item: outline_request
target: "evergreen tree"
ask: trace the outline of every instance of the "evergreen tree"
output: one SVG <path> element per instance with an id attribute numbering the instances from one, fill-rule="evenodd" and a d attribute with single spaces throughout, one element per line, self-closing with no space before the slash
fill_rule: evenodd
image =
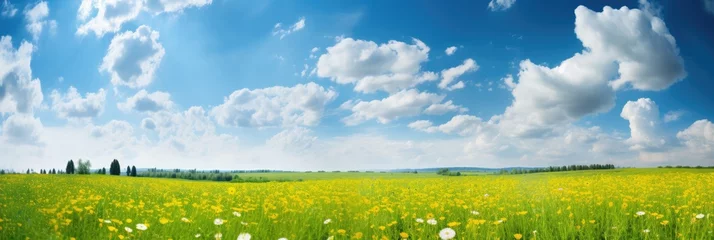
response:
<path id="1" fill-rule="evenodd" d="M 131 176 L 136 177 L 137 175 L 137 171 L 135 166 L 132 166 L 131 172 Z"/>
<path id="2" fill-rule="evenodd" d="M 69 162 L 67 164 L 65 172 L 67 174 L 74 174 L 74 170 L 75 168 L 73 160 L 69 160 Z"/>
<path id="3" fill-rule="evenodd" d="M 121 173 L 121 168 L 119 163 L 117 159 L 114 159 L 111 164 L 110 166 L 109 173 L 111 175 L 120 175 Z"/>
<path id="4" fill-rule="evenodd" d="M 131 167 L 129 166 L 127 166 L 126 172 L 126 176 L 131 176 Z"/>

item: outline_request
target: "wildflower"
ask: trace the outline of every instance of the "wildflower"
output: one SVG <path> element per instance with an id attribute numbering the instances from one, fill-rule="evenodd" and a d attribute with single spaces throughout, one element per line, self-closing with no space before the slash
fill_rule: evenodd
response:
<path id="1" fill-rule="evenodd" d="M 659 223 L 662 225 L 663 225 L 663 226 L 668 224 L 670 222 L 667 220 L 665 220 Z"/>
<path id="2" fill-rule="evenodd" d="M 111 220 L 104 220 L 103 222 L 108 224 L 112 223 Z"/>
<path id="3" fill-rule="evenodd" d="M 248 224 L 248 223 L 241 221 L 241 223 L 240 221 L 241 225 L 247 226 Z"/>
<path id="4" fill-rule="evenodd" d="M 248 233 L 240 233 L 238 237 L 237 236 L 237 240 L 249 240 L 251 239 L 251 235 Z"/>
<path id="5" fill-rule="evenodd" d="M 137 224 L 136 227 L 137 231 L 138 230 L 144 231 L 148 229 L 148 227 L 144 224 Z"/>
<path id="6" fill-rule="evenodd" d="M 334 236 L 331 236 L 326 239 L 328 240 L 334 240 Z"/>
<path id="7" fill-rule="evenodd" d="M 514 234 L 514 238 L 518 240 L 522 239 L 523 235 L 522 237 L 522 234 L 516 233 L 518 234 Z"/>
<path id="8" fill-rule="evenodd" d="M 125 222 L 128 223 L 132 223 L 132 219 L 126 219 Z"/>
<path id="9" fill-rule="evenodd" d="M 131 228 L 127 227 L 126 226 L 124 230 L 129 233 L 132 233 L 133 231 Z"/>
<path id="10" fill-rule="evenodd" d="M 166 224 L 170 221 L 167 219 L 162 217 L 159 221 L 161 224 Z"/>
<path id="11" fill-rule="evenodd" d="M 344 235 L 346 232 L 347 231 L 343 229 L 339 229 L 336 231 L 340 234 Z"/>
<path id="12" fill-rule="evenodd" d="M 122 235 L 118 235 L 119 240 L 120 239 L 124 239 L 126 237 Z"/>
<path id="13" fill-rule="evenodd" d="M 277 240 L 289 240 L 287 238 L 283 237 L 284 238 L 280 238 Z"/>
<path id="14" fill-rule="evenodd" d="M 114 232 L 118 230 L 116 228 L 112 226 L 108 226 L 108 230 Z"/>
<path id="15" fill-rule="evenodd" d="M 196 233 L 195 238 L 200 238 L 201 236 L 200 232 L 199 234 L 197 234 Z"/>
<path id="16" fill-rule="evenodd" d="M 328 224 L 333 220 L 329 219 L 325 219 L 327 220 L 324 220 L 323 224 Z"/>
<path id="17" fill-rule="evenodd" d="M 181 221 L 187 223 L 188 223 L 191 221 L 187 218 L 183 217 L 182 219 L 181 217 Z"/>
<path id="18" fill-rule="evenodd" d="M 637 216 L 641 216 L 645 215 L 645 212 L 643 211 L 640 211 L 636 212 L 636 214 Z"/>
<path id="19" fill-rule="evenodd" d="M 436 225 L 437 223 L 437 221 L 436 220 L 432 218 L 432 219 L 427 220 L 427 223 L 431 225 Z"/>
<path id="20" fill-rule="evenodd" d="M 223 224 L 224 222 L 222 219 L 218 218 L 217 217 L 214 221 L 214 225 L 218 225 L 218 226 Z"/>
<path id="21" fill-rule="evenodd" d="M 705 215 L 700 213 L 701 214 L 697 214 L 695 217 L 698 219 L 702 219 L 706 216 Z"/>
<path id="22" fill-rule="evenodd" d="M 447 226 L 452 227 L 458 226 L 462 223 L 458 222 L 449 222 L 447 225 Z"/>
<path id="23" fill-rule="evenodd" d="M 489 194 L 484 194 L 484 197 L 489 197 Z"/>
<path id="24" fill-rule="evenodd" d="M 222 239 L 222 234 L 220 233 L 216 233 L 214 236 L 215 239 L 218 240 Z"/>
<path id="25" fill-rule="evenodd" d="M 400 237 L 404 238 L 402 239 L 407 239 L 409 236 L 409 234 L 405 232 L 401 232 L 400 235 Z"/>
<path id="26" fill-rule="evenodd" d="M 532 233 L 535 235 L 537 232 L 537 230 L 533 230 Z"/>
<path id="27" fill-rule="evenodd" d="M 418 223 L 422 223 L 425 221 L 421 218 L 417 218 L 415 221 Z"/>
<path id="28" fill-rule="evenodd" d="M 362 232 L 358 232 L 352 237 L 355 239 L 361 239 L 363 237 L 363 233 Z"/>
<path id="29" fill-rule="evenodd" d="M 241 213 L 237 212 L 235 212 L 234 210 L 233 215 L 237 217 L 241 217 Z"/>
<path id="30" fill-rule="evenodd" d="M 474 215 L 478 215 L 481 214 L 477 211 L 472 211 L 470 212 Z"/>
<path id="31" fill-rule="evenodd" d="M 648 233 L 651 231 L 648 229 L 644 229 L 643 231 L 644 233 Z"/>
<path id="32" fill-rule="evenodd" d="M 236 193 L 236 189 L 232 187 L 228 189 L 228 194 L 233 195 Z"/>
<path id="33" fill-rule="evenodd" d="M 453 229 L 449 228 L 444 228 L 439 232 L 439 236 L 440 236 L 442 240 L 447 240 L 452 239 L 456 236 L 456 232 Z"/>

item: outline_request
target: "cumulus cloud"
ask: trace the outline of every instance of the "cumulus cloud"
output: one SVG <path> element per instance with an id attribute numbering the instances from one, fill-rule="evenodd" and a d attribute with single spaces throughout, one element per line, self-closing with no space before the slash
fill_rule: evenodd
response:
<path id="1" fill-rule="evenodd" d="M 586 49 L 553 68 L 537 65 L 528 60 L 521 61 L 518 81 L 512 91 L 514 100 L 502 116 L 502 130 L 510 135 L 530 137 L 538 137 L 549 133 L 553 127 L 559 124 L 572 122 L 584 116 L 609 111 L 614 105 L 615 91 L 626 84 L 640 90 L 661 90 L 682 79 L 686 74 L 673 37 L 669 33 L 663 21 L 657 17 L 637 9 L 604 7 L 602 12 L 594 12 L 582 5 L 575 10 L 576 20 L 575 34 Z M 632 48 L 633 44 L 641 47 Z"/>
<path id="2" fill-rule="evenodd" d="M 163 46 L 157 42 L 159 35 L 158 31 L 153 31 L 150 27 L 143 25 L 137 28 L 135 32 L 129 31 L 116 35 L 112 40 L 106 54 L 100 67 L 100 71 L 106 72 L 110 74 L 112 84 L 116 86 L 121 85 L 136 88 L 147 86 L 153 79 L 155 71 L 158 67 L 165 53 Z"/>
<path id="3" fill-rule="evenodd" d="M 446 69 L 441 72 L 442 79 L 438 85 L 439 88 L 443 89 L 452 90 L 459 89 L 464 87 L 464 82 L 460 81 L 453 85 L 449 86 L 452 82 L 458 80 L 459 77 L 466 73 L 471 72 L 477 71 L 479 67 L 474 60 L 469 58 L 469 59 L 464 60 L 464 62 L 460 65 L 452 68 Z"/>
<path id="4" fill-rule="evenodd" d="M 714 153 L 714 125 L 711 121 L 704 119 L 695 122 L 687 128 L 677 133 L 677 138 L 681 141 L 692 151 L 699 152 L 703 152 Z"/>
<path id="5" fill-rule="evenodd" d="M 419 120 L 411 123 L 407 126 L 413 129 L 430 133 L 440 132 L 448 134 L 457 134 L 463 136 L 470 136 L 480 132 L 483 127 L 485 123 L 479 118 L 474 116 L 468 115 L 456 115 L 449 121 L 441 125 L 433 126 L 433 122 L 426 120 Z"/>
<path id="6" fill-rule="evenodd" d="M 9 18 L 14 17 L 17 12 L 17 8 L 15 8 L 15 6 L 7 0 L 4 0 L 2 6 L 1 14 L 3 17 L 7 17 Z"/>
<path id="7" fill-rule="evenodd" d="M 357 40 L 350 38 L 343 38 L 333 46 L 326 49 L 326 53 L 320 56 L 317 63 L 317 76 L 328 78 L 340 84 L 356 84 L 355 91 L 364 92 L 372 92 L 380 90 L 392 93 L 415 86 L 423 82 L 436 80 L 439 76 L 432 72 L 420 72 L 421 64 L 428 60 L 429 47 L 418 39 L 413 39 L 413 45 L 393 40 L 381 45 L 371 41 Z"/>
<path id="8" fill-rule="evenodd" d="M 294 153 L 301 153 L 309 149 L 314 143 L 317 139 L 317 137 L 313 136 L 311 130 L 301 127 L 293 127 L 295 128 L 286 129 L 273 136 L 265 142 L 267 146 L 273 147 L 277 149 Z"/>
<path id="9" fill-rule="evenodd" d="M 512 75 L 511 74 L 507 74 L 506 77 L 505 77 L 501 79 L 504 85 L 503 85 L 507 90 L 511 91 L 516 88 L 516 84 Z"/>
<path id="10" fill-rule="evenodd" d="M 150 130 L 155 130 L 156 128 L 156 124 L 154 120 L 150 118 L 143 118 L 141 122 L 141 126 L 143 129 Z"/>
<path id="11" fill-rule="evenodd" d="M 678 110 L 676 111 L 670 111 L 665 114 L 663 119 L 665 123 L 672 122 L 679 120 L 686 112 L 682 110 Z"/>
<path id="12" fill-rule="evenodd" d="M 488 5 L 488 8 L 492 11 L 504 11 L 510 8 L 515 4 L 516 0 L 491 0 Z"/>
<path id="13" fill-rule="evenodd" d="M 353 113 L 342 120 L 348 126 L 356 125 L 368 120 L 375 119 L 380 123 L 385 124 L 401 117 L 416 116 L 423 112 L 427 106 L 434 104 L 441 103 L 445 96 L 427 92 L 420 92 L 414 89 L 409 89 L 398 92 L 380 100 L 364 101 L 360 101 L 345 103 L 342 108 L 349 108 Z"/>
<path id="14" fill-rule="evenodd" d="M 118 32 L 121 28 L 123 24 L 137 18 L 142 11 L 147 11 L 156 15 L 163 13 L 181 13 L 185 8 L 196 7 L 201 7 L 212 3 L 212 0 L 82 0 L 79 8 L 77 17 L 82 23 L 78 28 L 76 33 L 79 35 L 85 35 L 93 31 L 98 38 L 109 32 Z"/>
<path id="15" fill-rule="evenodd" d="M 449 100 L 449 101 L 442 103 L 436 103 L 431 105 L 424 110 L 425 115 L 426 114 L 433 115 L 441 115 L 445 114 L 449 112 L 458 112 L 462 113 L 468 111 L 468 109 L 464 107 L 456 105 L 453 104 L 453 101 Z"/>
<path id="16" fill-rule="evenodd" d="M 2 135 L 5 139 L 5 142 L 16 144 L 21 144 L 36 145 L 41 144 L 41 137 L 43 129 L 42 123 L 41 123 L 39 118 L 34 118 L 31 114 L 18 113 L 12 115 L 5 120 L 2 127 Z"/>
<path id="17" fill-rule="evenodd" d="M 128 98 L 125 102 L 121 102 L 116 105 L 121 110 L 127 112 L 131 111 L 144 112 L 154 112 L 171 109 L 174 104 L 170 99 L 170 94 L 165 92 L 157 91 L 149 94 L 146 90 L 142 89 L 133 96 Z"/>
<path id="18" fill-rule="evenodd" d="M 224 98 L 224 103 L 211 109 L 211 114 L 219 124 L 226 126 L 253 127 L 288 126 L 300 125 L 309 126 L 316 125 L 320 121 L 325 105 L 333 100 L 337 96 L 337 92 L 331 89 L 326 89 L 312 82 L 305 84 L 299 84 L 292 87 L 286 87 L 278 86 L 260 89 L 243 89 L 235 91 L 229 96 Z"/>
<path id="19" fill-rule="evenodd" d="M 280 23 L 275 24 L 272 34 L 275 36 L 279 36 L 280 39 L 282 39 L 288 35 L 301 30 L 305 27 L 305 17 L 301 17 L 297 22 L 292 25 L 287 29 L 282 29 L 282 24 Z"/>
<path id="20" fill-rule="evenodd" d="M 32 44 L 24 41 L 21 44 L 19 48 L 15 49 L 12 44 L 12 40 L 10 36 L 4 36 L 0 38 L 0 70 L 0 113 L 32 113 L 34 108 L 40 106 L 43 100 L 43 96 L 39 79 L 32 79 L 32 71 L 30 66 L 32 54 L 34 48 Z"/>
<path id="21" fill-rule="evenodd" d="M 49 26 L 53 29 L 56 28 L 56 20 L 45 20 L 49 15 L 49 8 L 46 1 L 39 1 L 36 5 L 24 11 L 25 19 L 27 23 L 26 28 L 29 33 L 33 36 L 33 40 L 37 41 L 45 26 Z"/>
<path id="22" fill-rule="evenodd" d="M 458 48 L 456 46 L 452 46 L 445 49 L 445 51 L 446 55 L 449 56 L 453 55 L 457 50 Z"/>
<path id="23" fill-rule="evenodd" d="M 62 94 L 57 89 L 53 90 L 50 96 L 52 103 L 52 111 L 53 109 L 60 118 L 75 118 L 79 119 L 83 118 L 85 119 L 99 116 L 103 111 L 106 97 L 106 93 L 104 89 L 100 89 L 95 93 L 87 92 L 84 99 L 75 87 L 70 86 L 66 94 Z"/>
<path id="24" fill-rule="evenodd" d="M 636 101 L 628 101 L 623 108 L 621 113 L 621 117 L 629 121 L 631 136 L 627 141 L 627 143 L 631 144 L 631 149 L 636 150 L 656 150 L 662 148 L 666 142 L 664 138 L 662 138 L 659 127 L 659 110 L 655 102 L 647 98 L 641 98 Z"/>

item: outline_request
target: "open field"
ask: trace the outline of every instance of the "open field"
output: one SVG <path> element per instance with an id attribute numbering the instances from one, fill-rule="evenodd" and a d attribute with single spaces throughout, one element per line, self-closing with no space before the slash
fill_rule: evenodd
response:
<path id="1" fill-rule="evenodd" d="M 389 172 L 268 172 L 266 173 L 238 173 L 237 175 L 243 178 L 260 178 L 260 177 L 275 181 L 284 180 L 288 181 L 303 180 L 319 180 L 342 179 L 396 179 L 429 178 L 434 178 L 443 177 L 431 172 L 424 172 L 415 174 L 411 173 Z M 462 174 L 470 176 L 475 175 L 484 175 L 495 174 L 488 172 L 462 172 Z"/>
<path id="2" fill-rule="evenodd" d="M 0 175 L 0 239 L 214 239 L 218 232 L 225 239 L 236 239 L 240 233 L 250 233 L 254 239 L 329 239 L 440 239 L 439 232 L 447 227 L 453 229 L 459 239 L 714 239 L 714 172 L 710 170 L 686 169 L 619 169 L 611 170 L 515 175 L 493 175 L 446 177 L 434 174 L 376 173 L 308 173 L 316 176 L 301 182 L 235 183 L 87 175 Z"/>

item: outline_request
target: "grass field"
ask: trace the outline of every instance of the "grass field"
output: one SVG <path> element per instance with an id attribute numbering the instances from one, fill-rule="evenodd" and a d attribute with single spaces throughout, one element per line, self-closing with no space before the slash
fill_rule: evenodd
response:
<path id="1" fill-rule="evenodd" d="M 488 175 L 445 177 L 430 173 L 411 174 L 397 173 L 312 173 L 299 175 L 303 182 L 230 183 L 89 175 L 0 175 L 0 239 L 213 239 L 219 234 L 224 239 L 239 239 L 239 233 L 250 233 L 253 239 L 441 239 L 439 232 L 448 227 L 456 234 L 456 239 L 714 239 L 714 174 L 711 170 L 679 169 L 620 169 L 610 170 L 516 175 Z"/>

